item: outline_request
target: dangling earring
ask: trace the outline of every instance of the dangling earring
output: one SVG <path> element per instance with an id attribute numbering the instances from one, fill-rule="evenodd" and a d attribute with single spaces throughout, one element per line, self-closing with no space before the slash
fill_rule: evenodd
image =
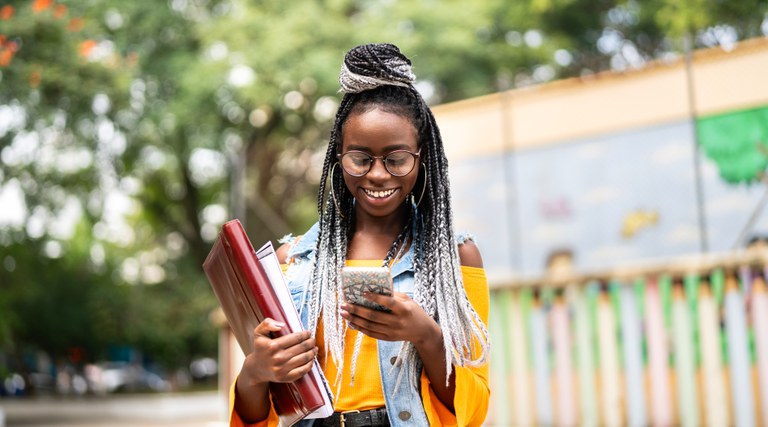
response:
<path id="1" fill-rule="evenodd" d="M 335 196 L 334 188 L 334 184 L 333 180 L 335 169 L 338 164 L 338 162 L 337 162 L 333 164 L 333 165 L 330 172 L 330 189 L 331 197 L 337 210 L 342 218 L 345 218 L 345 216 L 340 208 L 340 206 Z"/>
<path id="2" fill-rule="evenodd" d="M 424 163 L 420 163 L 423 168 L 424 172 L 422 191 L 419 200 L 415 203 L 416 207 L 419 207 L 421 202 L 423 199 L 425 192 L 427 184 L 427 172 L 426 167 Z"/>

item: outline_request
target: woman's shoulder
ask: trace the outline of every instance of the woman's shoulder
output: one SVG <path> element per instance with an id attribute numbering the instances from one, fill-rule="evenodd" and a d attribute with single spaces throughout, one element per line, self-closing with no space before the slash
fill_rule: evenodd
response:
<path id="1" fill-rule="evenodd" d="M 291 247 L 291 243 L 286 242 L 281 245 L 275 252 L 277 257 L 280 264 L 287 264 L 288 259 L 288 255 Z"/>
<path id="2" fill-rule="evenodd" d="M 473 235 L 467 232 L 457 232 L 456 235 L 455 240 L 458 246 L 458 250 L 461 266 L 468 267 L 483 268 L 482 258 L 478 247 L 477 246 Z"/>
<path id="3" fill-rule="evenodd" d="M 483 268 L 483 264 L 481 255 L 479 249 L 475 243 L 471 240 L 467 240 L 458 246 L 458 251 L 461 265 L 465 267 Z"/>
<path id="4" fill-rule="evenodd" d="M 316 223 L 303 234 L 298 235 L 288 234 L 277 241 L 282 245 L 275 251 L 279 261 L 283 264 L 287 263 L 292 258 L 299 256 L 305 256 L 314 250 L 319 231 L 318 223 Z"/>

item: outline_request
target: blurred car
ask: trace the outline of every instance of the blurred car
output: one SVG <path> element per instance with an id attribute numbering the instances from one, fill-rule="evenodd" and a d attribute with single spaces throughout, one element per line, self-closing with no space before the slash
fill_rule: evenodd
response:
<path id="1" fill-rule="evenodd" d="M 0 377 L 0 396 L 20 396 L 24 394 L 26 387 L 26 383 L 24 379 L 21 374 L 15 373 L 11 373 L 5 378 Z"/>
<path id="2" fill-rule="evenodd" d="M 159 375 L 146 369 L 142 365 L 123 362 L 105 362 L 100 364 L 90 366 L 87 370 L 86 376 L 91 389 L 96 393 L 134 392 L 143 391 L 168 391 L 170 387 L 169 383 Z"/>
<path id="3" fill-rule="evenodd" d="M 217 379 L 218 369 L 218 364 L 215 359 L 208 357 L 196 359 L 190 363 L 190 373 L 195 381 L 208 381 Z"/>

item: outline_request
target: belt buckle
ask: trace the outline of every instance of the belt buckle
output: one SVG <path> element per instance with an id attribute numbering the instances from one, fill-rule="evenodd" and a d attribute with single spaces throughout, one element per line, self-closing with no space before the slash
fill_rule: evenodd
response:
<path id="1" fill-rule="evenodd" d="M 360 413 L 360 411 L 358 410 L 353 410 L 349 411 L 344 411 L 340 413 L 340 427 L 345 427 L 346 417 L 345 419 L 345 414 L 354 413 Z"/>

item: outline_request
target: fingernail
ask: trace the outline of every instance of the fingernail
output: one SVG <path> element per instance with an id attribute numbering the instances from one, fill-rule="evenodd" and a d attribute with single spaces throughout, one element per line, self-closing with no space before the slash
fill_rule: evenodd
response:
<path id="1" fill-rule="evenodd" d="M 280 322 L 273 320 L 272 321 L 272 325 L 275 327 L 279 327 L 281 328 L 285 326 L 286 325 L 282 322 Z"/>

